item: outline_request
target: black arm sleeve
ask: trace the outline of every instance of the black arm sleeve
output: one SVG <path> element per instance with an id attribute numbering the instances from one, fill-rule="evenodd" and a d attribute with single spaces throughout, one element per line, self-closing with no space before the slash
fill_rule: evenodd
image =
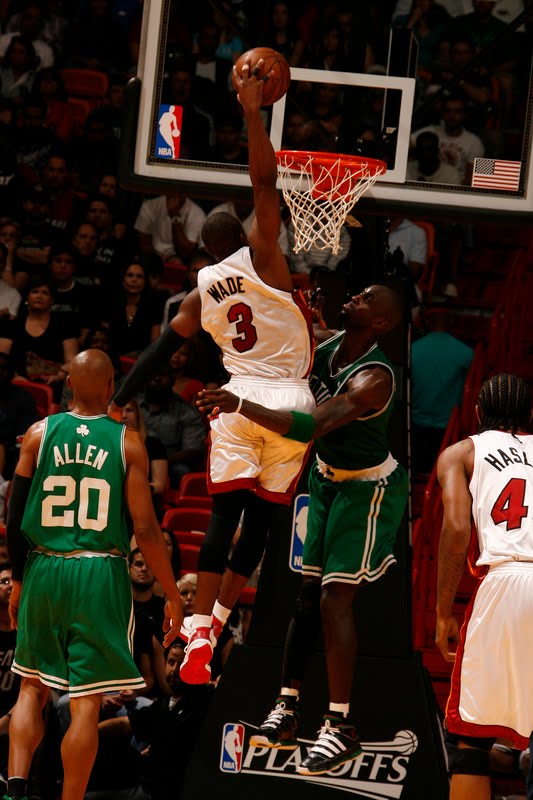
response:
<path id="1" fill-rule="evenodd" d="M 9 556 L 12 568 L 12 578 L 21 582 L 29 548 L 28 543 L 21 530 L 22 519 L 32 484 L 32 478 L 28 478 L 15 473 L 12 482 L 8 506 L 8 513 L 6 527 L 7 541 Z"/>
<path id="2" fill-rule="evenodd" d="M 167 362 L 177 349 L 187 340 L 175 332 L 169 325 L 158 339 L 143 351 L 121 385 L 113 399 L 117 406 L 122 407 L 128 403 L 141 389 L 147 381 L 157 370 L 161 366 Z"/>

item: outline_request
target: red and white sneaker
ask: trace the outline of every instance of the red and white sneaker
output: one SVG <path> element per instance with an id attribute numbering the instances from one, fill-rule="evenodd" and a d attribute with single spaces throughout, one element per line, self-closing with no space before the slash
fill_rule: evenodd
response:
<path id="1" fill-rule="evenodd" d="M 185 617 L 181 625 L 179 636 L 183 641 L 188 642 L 190 636 L 193 631 L 192 624 L 192 616 Z M 213 615 L 211 619 L 212 631 L 216 639 L 218 639 L 224 627 L 224 623 L 221 622 Z"/>
<path id="2" fill-rule="evenodd" d="M 180 669 L 180 676 L 185 683 L 198 685 L 209 682 L 211 675 L 211 670 L 210 663 L 216 641 L 216 639 L 211 629 L 206 627 L 200 627 L 191 632 L 185 652 L 185 657 Z"/>

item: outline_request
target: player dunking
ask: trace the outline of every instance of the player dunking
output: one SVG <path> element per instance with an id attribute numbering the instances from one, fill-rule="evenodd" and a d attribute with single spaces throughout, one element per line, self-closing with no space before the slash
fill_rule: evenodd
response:
<path id="1" fill-rule="evenodd" d="M 26 795 L 26 783 L 33 755 L 43 735 L 42 711 L 51 687 L 70 692 L 71 723 L 61 746 L 64 774 L 62 800 L 82 800 L 98 747 L 98 717 L 103 693 L 145 686 L 132 658 L 133 610 L 130 579 L 125 557 L 129 551 L 129 536 L 125 520 L 126 502 L 132 519 L 137 542 L 152 572 L 156 575 L 166 592 L 166 646 L 177 636 L 182 617 L 181 604 L 164 541 L 154 514 L 148 478 L 148 457 L 139 435 L 106 416 L 113 389 L 113 367 L 109 357 L 99 350 L 86 350 L 71 361 L 68 380 L 73 392 L 73 412 L 54 415 L 34 424 L 25 435 L 13 482 L 7 524 L 8 545 L 13 569 L 13 587 L 9 608 L 12 625 L 19 628 L 12 670 L 22 676 L 21 690 L 10 723 L 8 798 L 18 800 Z"/>
<path id="2" fill-rule="evenodd" d="M 439 547 L 436 642 L 447 661 L 455 661 L 446 716 L 449 769 L 452 776 L 450 794 L 452 800 L 491 800 L 489 752 L 496 738 L 504 738 L 523 750 L 533 729 L 533 700 L 531 670 L 533 645 L 533 441 L 529 434 L 532 411 L 531 401 L 526 384 L 514 375 L 500 374 L 483 383 L 478 400 L 479 433 L 447 448 L 439 458 L 437 470 L 442 490 L 444 517 Z M 469 607 L 461 634 L 452 612 L 455 595 L 465 567 L 471 539 L 472 521 L 477 529 L 478 558 L 475 564 L 486 573 Z M 450 650 L 450 639 L 458 644 L 456 653 Z"/>
<path id="3" fill-rule="evenodd" d="M 250 741 L 252 745 L 292 750 L 297 747 L 299 691 L 307 664 L 313 652 L 322 616 L 326 651 L 330 705 L 315 745 L 297 770 L 302 774 L 322 774 L 361 754 L 359 739 L 349 715 L 351 690 L 356 657 L 357 639 L 352 605 L 359 585 L 379 578 L 395 561 L 393 547 L 407 498 L 407 474 L 389 452 L 386 432 L 395 393 L 393 368 L 377 345 L 376 338 L 395 327 L 402 317 L 400 297 L 386 286 L 373 285 L 354 298 L 342 308 L 346 329 L 317 347 L 310 381 L 318 406 L 311 414 L 273 410 L 246 400 L 242 403 L 226 390 L 202 391 L 198 405 L 210 413 L 241 411 L 241 415 L 284 436 L 305 442 L 315 439 L 317 458 L 309 478 L 309 507 L 303 555 L 303 583 L 287 636 L 281 691 L 273 711 Z"/>
<path id="4" fill-rule="evenodd" d="M 231 375 L 230 387 L 240 398 L 265 399 L 273 408 L 311 410 L 315 404 L 307 380 L 312 358 L 311 330 L 302 307 L 295 302 L 288 265 L 277 243 L 280 223 L 280 202 L 276 187 L 277 169 L 275 155 L 260 115 L 263 83 L 246 63 L 242 69 L 243 78 L 236 76 L 240 101 L 244 109 L 249 139 L 249 170 L 254 193 L 255 221 L 248 241 L 240 222 L 228 214 L 215 214 L 206 221 L 201 233 L 205 247 L 218 263 L 204 268 L 198 275 L 198 287 L 184 299 L 178 313 L 158 341 L 142 354 L 115 398 L 115 406 L 123 406 L 142 386 L 148 376 L 180 346 L 185 338 L 194 335 L 202 325 L 221 347 L 225 367 Z M 186 654 L 181 673 L 185 682 L 200 683 L 209 681 L 213 645 L 212 614 L 215 634 L 222 629 L 242 589 L 262 557 L 275 503 L 289 503 L 309 445 L 298 441 L 288 440 L 233 413 L 212 423 L 209 462 L 209 488 L 213 496 L 213 515 L 200 553 L 196 606 Z M 221 589 L 230 544 L 243 511 L 243 526 Z"/>

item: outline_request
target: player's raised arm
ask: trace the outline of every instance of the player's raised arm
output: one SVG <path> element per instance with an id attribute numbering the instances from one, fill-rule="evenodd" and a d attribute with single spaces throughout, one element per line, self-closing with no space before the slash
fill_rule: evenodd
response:
<path id="1" fill-rule="evenodd" d="M 254 267 L 261 278 L 274 287 L 287 291 L 292 291 L 293 287 L 287 262 L 278 244 L 281 219 L 279 193 L 276 187 L 277 175 L 277 164 L 274 150 L 264 125 L 260 112 L 263 90 L 263 80 L 255 74 L 261 64 L 261 60 L 253 70 L 248 63 L 243 64 L 241 76 L 234 67 L 239 100 L 243 106 L 248 134 L 249 160 L 249 169 L 254 195 L 255 220 L 249 237 L 253 252 Z"/>
<path id="2" fill-rule="evenodd" d="M 112 415 L 129 402 L 144 386 L 149 379 L 161 366 L 166 364 L 183 342 L 197 333 L 200 328 L 201 306 L 199 291 L 195 289 L 184 298 L 176 315 L 158 339 L 142 352 L 115 395 L 109 411 Z"/>
<path id="3" fill-rule="evenodd" d="M 139 435 L 132 431 L 127 431 L 125 445 L 127 470 L 125 484 L 125 496 L 133 523 L 136 540 L 148 567 L 163 587 L 167 600 L 165 611 L 165 631 L 168 631 L 164 641 L 165 648 L 175 639 L 179 632 L 183 617 L 182 605 L 171 566 L 165 542 L 155 515 L 148 479 L 148 456 Z"/>
<path id="4" fill-rule="evenodd" d="M 299 412 L 272 410 L 251 401 L 242 400 L 224 389 L 200 391 L 197 403 L 200 410 L 212 416 L 222 413 L 231 413 L 237 411 L 252 421 L 268 429 L 299 441 L 307 442 L 324 435 L 360 417 L 370 411 L 379 411 L 389 402 L 392 390 L 392 377 L 386 369 L 378 367 L 360 371 L 350 382 L 348 391 L 321 404 L 309 414 Z"/>

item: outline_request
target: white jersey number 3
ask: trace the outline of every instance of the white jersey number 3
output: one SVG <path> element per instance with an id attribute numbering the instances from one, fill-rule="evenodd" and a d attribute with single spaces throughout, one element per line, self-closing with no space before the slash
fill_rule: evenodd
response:
<path id="1" fill-rule="evenodd" d="M 99 478 L 85 477 L 81 480 L 78 486 L 74 478 L 70 476 L 48 476 L 43 483 L 43 491 L 48 492 L 53 492 L 57 489 L 63 489 L 63 493 L 50 495 L 44 499 L 42 504 L 41 523 L 43 527 L 52 527 L 61 526 L 69 528 L 74 527 L 75 519 L 75 510 L 66 508 L 74 503 L 78 495 L 77 516 L 77 525 L 84 530 L 102 531 L 107 526 L 110 496 L 110 486 L 107 481 Z M 91 491 L 98 492 L 98 497 L 96 517 L 88 517 L 90 495 Z M 62 513 L 53 513 L 58 510 L 64 509 Z"/>

